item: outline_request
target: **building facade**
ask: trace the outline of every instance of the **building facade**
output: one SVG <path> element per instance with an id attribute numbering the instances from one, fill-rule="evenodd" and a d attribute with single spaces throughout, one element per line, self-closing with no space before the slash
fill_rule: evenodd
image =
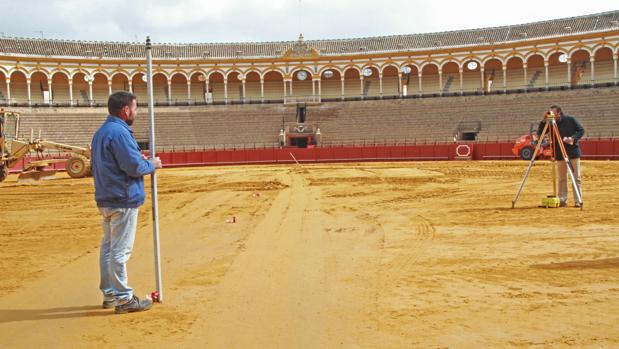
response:
<path id="1" fill-rule="evenodd" d="M 297 41 L 283 42 L 218 44 L 154 44 L 153 81 L 155 99 L 158 104 L 175 105 L 284 102 L 288 103 L 336 100 L 393 98 L 412 96 L 503 93 L 618 85 L 619 10 L 597 14 L 510 26 L 449 32 L 352 39 L 305 41 L 302 34 Z M 145 45 L 138 43 L 117 43 L 15 38 L 0 38 L 0 82 L 0 103 L 7 105 L 33 106 L 52 105 L 87 106 L 106 104 L 108 95 L 117 90 L 133 91 L 141 102 L 146 102 L 146 72 Z"/>

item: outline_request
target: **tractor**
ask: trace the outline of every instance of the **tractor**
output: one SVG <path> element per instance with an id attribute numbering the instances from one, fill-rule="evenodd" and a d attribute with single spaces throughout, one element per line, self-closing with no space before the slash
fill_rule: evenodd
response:
<path id="1" fill-rule="evenodd" d="M 1 108 L 0 113 L 0 182 L 4 181 L 7 177 L 9 173 L 9 169 L 13 167 L 23 158 L 33 152 L 41 155 L 47 150 L 56 150 L 70 154 L 70 158 L 48 158 L 31 161 L 25 165 L 19 176 L 20 181 L 29 179 L 34 180 L 44 179 L 53 177 L 56 171 L 47 168 L 54 163 L 66 162 L 66 170 L 70 177 L 75 178 L 79 178 L 89 176 L 91 172 L 90 156 L 91 158 L 90 145 L 85 148 L 48 141 L 41 139 L 40 132 L 38 138 L 34 138 L 34 133 L 31 129 L 30 139 L 23 139 L 19 137 L 20 119 L 21 115 L 17 112 L 5 111 Z M 10 131 L 8 129 L 9 122 L 13 124 Z"/>
<path id="2" fill-rule="evenodd" d="M 529 134 L 523 135 L 517 139 L 512 149 L 513 154 L 518 157 L 524 160 L 531 160 L 536 147 L 537 134 L 539 123 L 531 123 L 530 126 Z M 552 151 L 548 145 L 547 139 L 544 139 L 540 148 L 537 155 L 537 158 L 550 158 L 552 155 Z"/>

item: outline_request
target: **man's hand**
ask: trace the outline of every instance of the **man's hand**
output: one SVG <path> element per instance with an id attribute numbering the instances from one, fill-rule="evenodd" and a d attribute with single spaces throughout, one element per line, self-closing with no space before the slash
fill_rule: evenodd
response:
<path id="1" fill-rule="evenodd" d="M 563 140 L 563 142 L 568 144 L 573 145 L 574 143 L 574 139 L 571 137 L 564 137 Z"/>
<path id="2" fill-rule="evenodd" d="M 162 163 L 159 157 L 155 157 L 154 159 L 149 159 L 148 161 L 152 163 L 155 168 L 158 169 L 162 168 Z"/>

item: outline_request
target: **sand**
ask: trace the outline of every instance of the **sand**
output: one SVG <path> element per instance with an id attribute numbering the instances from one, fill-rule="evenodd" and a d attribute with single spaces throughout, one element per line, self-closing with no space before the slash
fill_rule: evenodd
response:
<path id="1" fill-rule="evenodd" d="M 515 210 L 510 206 L 527 164 L 522 161 L 507 162 L 419 162 L 285 166 L 213 167 L 161 170 L 159 177 L 161 242 L 164 300 L 148 312 L 120 315 L 100 308 L 101 298 L 98 288 L 98 248 L 101 231 L 100 217 L 94 203 L 92 179 L 74 180 L 61 173 L 59 179 L 19 185 L 14 175 L 0 185 L 0 348 L 206 347 L 211 348 L 463 348 L 498 347 L 548 348 L 619 347 L 619 162 L 583 162 L 585 208 L 537 209 L 542 197 L 552 192 L 549 163 L 537 163 Z M 155 290 L 150 204 L 141 209 L 135 248 L 129 264 L 130 283 L 140 297 Z M 237 223 L 227 223 L 234 216 Z"/>

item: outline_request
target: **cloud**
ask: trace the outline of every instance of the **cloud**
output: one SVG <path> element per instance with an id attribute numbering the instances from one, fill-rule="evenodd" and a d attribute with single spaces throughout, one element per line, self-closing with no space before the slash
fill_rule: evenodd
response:
<path id="1" fill-rule="evenodd" d="M 110 41 L 143 41 L 146 35 L 150 35 L 155 42 L 222 42 L 295 40 L 301 31 L 307 39 L 330 39 L 420 33 L 508 25 L 594 13 L 617 9 L 616 1 L 600 0 L 588 3 L 586 9 L 580 6 L 565 6 L 565 1 L 522 0 L 516 3 L 501 3 L 500 8 L 496 1 L 449 1 L 357 0 L 251 0 L 204 1 L 200 0 L 138 0 L 131 2 L 116 0 L 102 0 L 85 2 L 76 0 L 31 1 L 0 0 L 0 5 L 3 10 L 4 36 L 41 37 L 41 30 L 45 38 Z"/>

